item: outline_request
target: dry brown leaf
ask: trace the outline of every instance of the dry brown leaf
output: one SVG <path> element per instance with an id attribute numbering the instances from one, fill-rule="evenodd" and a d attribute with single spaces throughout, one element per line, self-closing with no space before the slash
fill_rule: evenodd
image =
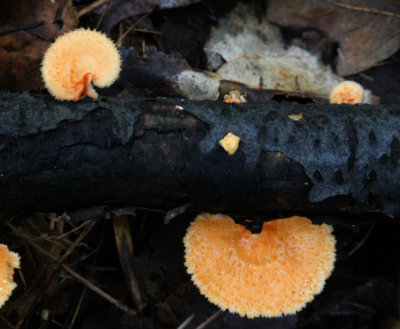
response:
<path id="1" fill-rule="evenodd" d="M 100 15 L 104 15 L 102 21 L 101 30 L 109 33 L 113 27 L 125 18 L 147 13 L 151 12 L 156 9 L 162 9 L 173 8 L 190 5 L 202 0 L 115 0 L 111 2 L 104 5 L 95 11 Z"/>
<path id="2" fill-rule="evenodd" d="M 60 1 L 54 2 L 46 0 L 23 0 L 17 1 L 11 0 L 1 1 L 0 8 L 0 72 L 4 72 L 0 77 L 0 89 L 5 89 L 13 91 L 31 90 L 40 88 L 41 84 L 40 64 L 44 52 L 50 43 L 58 36 L 72 29 L 76 26 L 77 22 L 75 11 L 70 0 L 66 4 L 62 12 L 61 18 L 63 23 L 62 29 L 59 29 L 57 25 L 53 24 Z M 22 28 L 22 30 L 18 31 L 15 30 Z"/>
<path id="3" fill-rule="evenodd" d="M 342 0 L 338 1 L 314 0 L 308 0 L 300 2 L 296 0 L 269 0 L 267 14 L 268 19 L 282 26 L 307 29 L 318 29 L 327 33 L 332 40 L 339 42 L 337 69 L 339 75 L 344 76 L 360 72 L 369 68 L 378 62 L 387 58 L 396 52 L 400 45 L 400 18 L 395 16 L 390 16 L 391 12 L 396 15 L 400 15 L 400 2 L 396 0 L 384 0 L 380 1 L 366 0 Z M 367 12 L 372 10 L 376 12 Z"/>
<path id="4" fill-rule="evenodd" d="M 241 83 L 253 89 L 258 89 L 262 80 L 263 88 L 295 92 L 300 92 L 323 97 L 328 97 L 331 89 L 344 79 L 333 72 L 330 67 L 323 64 L 319 57 L 302 48 L 295 46 L 286 47 L 282 40 L 279 30 L 265 19 L 259 22 L 251 12 L 246 4 L 241 3 L 225 18 L 220 20 L 218 27 L 213 29 L 204 48 L 209 61 L 208 65 L 210 70 L 218 69 L 213 76 L 222 79 Z M 183 90 L 191 85 L 188 78 L 193 77 L 193 75 L 186 74 L 184 79 L 181 73 L 179 83 Z M 364 103 L 370 103 L 377 102 L 367 89 Z M 185 90 L 184 95 L 194 94 Z M 200 80 L 196 75 L 193 80 Z"/>

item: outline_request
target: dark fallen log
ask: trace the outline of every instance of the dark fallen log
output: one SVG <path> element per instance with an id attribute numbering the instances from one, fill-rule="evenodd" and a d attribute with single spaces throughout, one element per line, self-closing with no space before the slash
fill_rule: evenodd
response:
<path id="1" fill-rule="evenodd" d="M 377 212 L 400 215 L 400 106 L 345 106 L 285 103 L 275 103 L 231 105 L 219 102 L 193 102 L 170 99 L 138 99 L 108 98 L 95 102 L 88 100 L 76 103 L 55 101 L 49 97 L 34 97 L 27 94 L 2 94 L 0 97 L 0 209 L 14 211 L 59 210 L 103 204 L 116 206 L 129 205 L 169 209 L 188 203 L 210 211 L 231 211 L 246 214 L 272 210 L 308 211 L 321 212 L 344 211 L 353 213 Z M 227 132 L 233 132 L 242 139 L 237 153 L 230 157 L 217 143 Z M 304 118 L 296 122 L 287 115 L 304 112 Z"/>

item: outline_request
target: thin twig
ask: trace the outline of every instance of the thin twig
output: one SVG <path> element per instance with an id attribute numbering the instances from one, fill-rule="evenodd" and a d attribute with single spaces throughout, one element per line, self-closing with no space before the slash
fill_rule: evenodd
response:
<path id="1" fill-rule="evenodd" d="M 0 319 L 10 327 L 8 328 L 15 329 L 15 326 L 10 323 L 3 315 L 0 315 Z"/>
<path id="2" fill-rule="evenodd" d="M 388 65 L 400 62 L 400 58 L 396 58 L 391 60 L 379 62 L 373 65 L 372 68 L 376 67 L 385 66 L 383 65 Z"/>
<path id="3" fill-rule="evenodd" d="M 79 18 L 82 16 L 87 14 L 97 8 L 103 5 L 104 4 L 108 3 L 111 0 L 99 0 L 95 1 L 89 5 L 82 9 L 77 13 L 77 17 Z"/>
<path id="4" fill-rule="evenodd" d="M 106 8 L 103 12 L 96 26 L 96 30 L 98 30 L 104 18 L 108 11 L 109 11 L 111 2 L 108 2 Z"/>
<path id="5" fill-rule="evenodd" d="M 182 322 L 178 328 L 175 329 L 182 329 L 186 328 L 186 327 L 194 318 L 194 313 L 191 313 L 193 314 L 189 316 L 186 320 Z"/>
<path id="6" fill-rule="evenodd" d="M 27 30 L 37 28 L 42 26 L 46 24 L 45 23 L 44 21 L 40 21 L 38 22 L 37 22 L 29 24 L 9 30 L 1 32 L 0 31 L 0 36 L 4 36 L 5 35 Z"/>
<path id="7" fill-rule="evenodd" d="M 74 242 L 70 244 L 69 248 L 66 251 L 62 257 L 58 259 L 48 252 L 42 248 L 28 237 L 26 240 L 28 243 L 34 247 L 43 254 L 58 264 L 52 268 L 47 275 L 46 281 L 49 282 L 56 275 L 60 265 L 72 252 L 79 244 L 83 238 L 84 238 L 97 222 L 99 220 L 92 220 L 85 228 Z M 29 308 L 25 309 L 23 316 L 21 316 L 17 325 L 16 328 L 17 329 L 21 328 L 25 320 L 25 318 L 32 308 L 34 304 L 31 304 Z M 41 285 L 44 287 L 36 299 L 36 303 L 38 303 L 45 297 L 47 290 L 48 284 L 45 283 Z M 50 241 L 53 242 L 52 246 L 55 246 L 54 241 Z M 34 228 L 35 226 L 31 223 Z"/>
<path id="8" fill-rule="evenodd" d="M 61 30 L 64 24 L 62 17 L 63 12 L 65 7 L 67 3 L 67 0 L 62 0 L 58 8 L 57 9 L 53 22 L 53 24 L 57 25 L 60 30 Z"/>
<path id="9" fill-rule="evenodd" d="M 136 316 L 136 312 L 120 302 L 99 288 L 83 277 L 64 264 L 62 264 L 62 268 L 71 275 L 90 289 L 118 308 L 123 311 L 129 315 L 134 317 Z"/>
<path id="10" fill-rule="evenodd" d="M 20 269 L 18 272 L 20 279 L 22 282 L 26 290 L 27 286 L 27 283 L 24 276 L 22 271 Z"/>
<path id="11" fill-rule="evenodd" d="M 194 319 L 195 315 L 193 314 L 192 314 L 183 322 L 182 323 L 177 329 L 183 329 Z"/>
<path id="12" fill-rule="evenodd" d="M 224 313 L 223 312 L 222 310 L 219 310 L 212 315 L 196 328 L 197 329 L 203 329 L 210 325 L 213 322 L 220 316 Z"/>
<path id="13" fill-rule="evenodd" d="M 371 225 L 369 229 L 365 235 L 364 236 L 362 240 L 358 243 L 356 245 L 348 254 L 348 256 L 352 256 L 356 251 L 362 247 L 362 246 L 367 240 L 371 234 L 377 222 L 376 219 Z"/>
<path id="14" fill-rule="evenodd" d="M 148 16 L 149 16 L 151 12 L 149 12 L 145 14 L 140 18 L 132 25 L 128 28 L 126 32 L 117 40 L 116 44 L 119 46 L 121 45 L 123 40 L 136 26 L 138 24 L 144 19 Z"/>
<path id="15" fill-rule="evenodd" d="M 72 252 L 78 245 L 89 232 L 94 226 L 98 221 L 100 219 L 96 219 L 91 221 L 90 225 L 86 226 L 85 228 L 78 237 L 69 247 L 62 257 L 60 258 L 58 262 L 59 264 L 63 262 Z"/>
<path id="16" fill-rule="evenodd" d="M 65 233 L 55 236 L 51 237 L 54 239 L 64 239 L 62 238 L 66 237 L 72 233 L 73 233 L 79 230 L 85 226 L 92 223 L 92 221 L 88 220 L 90 221 L 86 221 L 77 227 L 76 227 L 69 231 Z"/>
<path id="17" fill-rule="evenodd" d="M 144 304 L 141 295 L 139 287 L 134 271 L 133 260 L 133 246 L 132 237 L 130 231 L 130 217 L 127 215 L 120 215 L 120 216 L 113 214 L 113 220 L 115 240 L 121 265 L 123 269 L 124 274 L 130 290 L 133 301 L 137 309 L 141 312 L 145 305 Z"/>
<path id="18" fill-rule="evenodd" d="M 328 2 L 340 7 L 355 11 L 364 12 L 369 13 L 382 15 L 386 16 L 393 17 L 400 19 L 400 15 L 392 12 L 384 11 L 376 9 L 349 5 L 347 4 L 343 4 L 343 3 L 332 0 L 327 0 Z"/>
<path id="19" fill-rule="evenodd" d="M 70 323 L 68 329 L 72 329 L 74 325 L 80 310 L 82 304 L 86 296 L 86 295 L 88 288 L 87 286 L 84 286 L 79 300 Z M 102 245 L 105 231 L 105 225 L 103 225 L 101 233 L 101 237 L 96 248 L 96 251 L 98 251 Z M 92 263 L 93 265 L 97 263 L 97 260 L 99 255 L 100 254 L 96 253 L 93 258 Z"/>
<path id="20" fill-rule="evenodd" d="M 120 302 L 102 290 L 80 275 L 74 271 L 66 264 L 61 264 L 61 266 L 64 270 L 86 286 L 93 291 L 115 306 L 129 315 L 136 316 L 136 312 Z M 34 247 L 41 253 L 47 257 L 54 262 L 58 264 L 58 259 L 49 253 L 34 242 L 29 242 Z"/>
<path id="21" fill-rule="evenodd" d="M 75 323 L 77 317 L 79 313 L 81 306 L 86 295 L 86 293 L 88 288 L 85 286 L 82 292 L 78 302 L 77 306 L 75 310 L 71 321 L 69 325 L 68 329 L 72 329 Z"/>
<path id="22" fill-rule="evenodd" d="M 153 30 L 149 30 L 138 28 L 136 28 L 132 29 L 136 32 L 150 33 L 151 34 L 163 35 L 163 33 L 158 31 Z"/>

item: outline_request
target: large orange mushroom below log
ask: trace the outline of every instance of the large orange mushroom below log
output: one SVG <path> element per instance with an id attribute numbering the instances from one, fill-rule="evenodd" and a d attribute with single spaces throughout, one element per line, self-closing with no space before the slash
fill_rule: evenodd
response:
<path id="1" fill-rule="evenodd" d="M 10 251 L 6 245 L 0 243 L 0 309 L 9 298 L 12 292 L 17 285 L 13 280 L 14 268 L 20 268 L 20 258 L 18 254 Z"/>
<path id="2" fill-rule="evenodd" d="M 294 313 L 300 310 L 318 294 L 322 291 L 326 280 L 330 275 L 334 267 L 335 257 L 335 239 L 332 234 L 332 227 L 325 224 L 314 226 L 308 218 L 295 216 L 290 218 L 275 220 L 264 224 L 260 234 L 254 234 L 225 215 L 201 214 L 192 222 L 184 238 L 185 252 L 185 265 L 195 284 L 208 300 L 223 309 L 251 318 L 260 316 L 273 317 Z"/>

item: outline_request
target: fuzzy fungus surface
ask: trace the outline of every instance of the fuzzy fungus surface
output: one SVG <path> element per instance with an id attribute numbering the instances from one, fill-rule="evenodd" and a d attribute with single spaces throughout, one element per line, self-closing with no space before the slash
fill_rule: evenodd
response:
<path id="1" fill-rule="evenodd" d="M 226 215 L 201 214 L 192 222 L 184 238 L 185 252 L 185 264 L 194 283 L 208 300 L 225 310 L 252 318 L 261 316 L 268 317 L 275 317 L 294 313 L 300 310 L 323 289 L 326 279 L 331 275 L 336 257 L 335 242 L 331 226 L 324 224 L 314 226 L 308 218 L 296 216 L 264 223 L 261 234 L 253 234 Z"/>
<path id="2" fill-rule="evenodd" d="M 6 245 L 0 243 L 0 309 L 11 295 L 12 291 L 14 290 L 17 285 L 13 280 L 13 277 L 15 268 L 20 268 L 20 258 L 18 254 L 10 251 Z"/>
<path id="3" fill-rule="evenodd" d="M 97 99 L 98 95 L 92 85 L 102 88 L 109 86 L 115 82 L 119 75 L 121 66 L 121 60 L 119 52 L 113 42 L 104 34 L 100 32 L 81 28 L 65 34 L 57 39 L 48 49 L 44 56 L 41 69 L 44 82 L 47 89 L 54 97 L 60 100 L 68 100 L 77 101 L 87 96 Z"/>
<path id="4" fill-rule="evenodd" d="M 337 85 L 332 89 L 330 93 L 329 100 L 331 104 L 354 104 L 361 103 L 364 99 L 364 90 L 362 86 L 356 82 L 352 81 L 343 81 Z"/>

